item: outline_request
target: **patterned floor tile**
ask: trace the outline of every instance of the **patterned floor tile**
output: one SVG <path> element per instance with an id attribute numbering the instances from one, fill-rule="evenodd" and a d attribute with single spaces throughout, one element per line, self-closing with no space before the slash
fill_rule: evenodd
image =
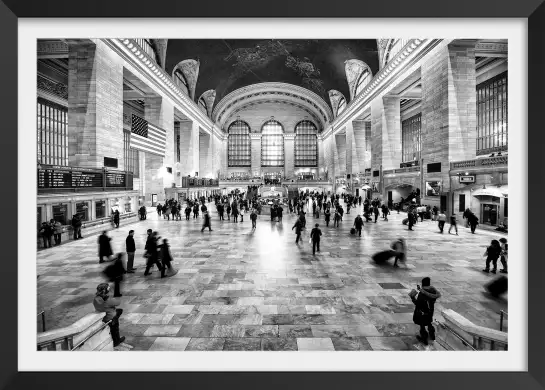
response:
<path id="1" fill-rule="evenodd" d="M 283 223 L 271 223 L 266 216 L 259 217 L 256 231 L 250 232 L 250 224 L 219 220 L 211 204 L 213 232 L 200 234 L 202 219 L 168 221 L 151 214 L 147 220 L 126 225 L 110 232 L 114 252 L 124 250 L 124 241 L 129 229 L 135 230 L 137 272 L 126 275 L 121 287 L 122 295 L 120 306 L 124 311 L 120 321 L 121 334 L 136 345 L 133 350 L 167 349 L 183 345 L 188 338 L 186 350 L 237 350 L 256 349 L 256 339 L 260 340 L 259 350 L 298 350 L 297 339 L 329 339 L 334 350 L 417 350 L 412 315 L 414 306 L 407 294 L 427 275 L 442 294 L 436 305 L 436 318 L 441 320 L 441 309 L 453 309 L 479 325 L 499 329 L 499 310 L 507 310 L 507 298 L 493 299 L 483 294 L 483 286 L 493 279 L 494 275 L 482 273 L 484 247 L 498 234 L 478 229 L 475 235 L 460 226 L 460 236 L 437 234 L 437 224 L 428 222 L 418 223 L 411 233 L 401 222 L 405 215 L 394 213 L 388 222 L 380 220 L 375 224 L 365 224 L 362 239 L 351 237 L 349 231 L 354 215 L 346 216 L 338 228 L 322 226 L 324 235 L 319 256 L 312 256 L 308 241 L 308 230 L 303 233 L 305 240 L 296 247 L 291 229 L 296 217 L 286 214 Z M 68 326 L 94 310 L 92 303 L 97 284 L 103 281 L 102 271 L 105 266 L 97 262 L 95 235 L 80 240 L 37 252 L 38 311 L 45 310 L 47 329 Z M 177 275 L 162 279 L 157 269 L 148 277 L 143 277 L 144 265 L 143 251 L 147 228 L 157 230 L 161 236 L 169 238 Z M 373 254 L 389 248 L 391 240 L 401 237 L 406 238 L 408 249 L 407 262 L 397 269 L 391 263 L 377 264 L 370 259 Z M 308 223 L 316 223 L 309 214 Z M 169 338 L 182 340 L 169 343 Z"/>

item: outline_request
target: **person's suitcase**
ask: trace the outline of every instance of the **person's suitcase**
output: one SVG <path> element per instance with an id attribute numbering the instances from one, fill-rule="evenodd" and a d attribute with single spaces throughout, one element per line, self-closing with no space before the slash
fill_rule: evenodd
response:
<path id="1" fill-rule="evenodd" d="M 377 263 L 383 263 L 387 261 L 391 258 L 395 256 L 395 251 L 391 250 L 387 250 L 376 253 L 372 257 L 372 259 Z"/>
<path id="2" fill-rule="evenodd" d="M 494 297 L 498 297 L 503 294 L 507 292 L 508 286 L 508 279 L 507 277 L 502 275 L 489 283 L 485 285 L 486 290 Z"/>
<path id="3" fill-rule="evenodd" d="M 406 218 L 402 220 L 402 224 L 405 225 L 407 225 L 409 221 L 409 220 L 410 219 Z"/>
<path id="4" fill-rule="evenodd" d="M 356 229 L 355 228 L 351 228 L 350 233 L 351 235 L 355 235 L 356 231 Z"/>

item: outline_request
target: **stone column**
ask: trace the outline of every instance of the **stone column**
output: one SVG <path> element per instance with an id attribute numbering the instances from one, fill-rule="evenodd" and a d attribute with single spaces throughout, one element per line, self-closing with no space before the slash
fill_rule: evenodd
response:
<path id="1" fill-rule="evenodd" d="M 258 171 L 261 175 L 261 139 L 262 133 L 250 133 L 251 143 L 251 175 L 254 176 Z"/>
<path id="2" fill-rule="evenodd" d="M 284 169 L 285 173 L 284 175 L 286 179 L 292 179 L 294 175 L 295 153 L 295 133 L 285 133 L 284 136 Z"/>
<path id="3" fill-rule="evenodd" d="M 355 136 L 353 121 L 348 121 L 346 125 L 346 174 L 350 175 L 349 184 L 350 182 L 349 191 L 350 193 L 354 193 L 354 177 L 360 170 L 358 162 L 358 159 Z"/>
<path id="4" fill-rule="evenodd" d="M 337 157 L 337 163 L 336 176 L 346 177 L 346 134 L 336 134 L 335 137 L 335 142 Z"/>
<path id="5" fill-rule="evenodd" d="M 164 157 L 151 153 L 146 152 L 146 172 L 145 176 L 148 190 L 146 194 L 146 199 L 151 199 L 151 194 L 154 193 L 158 194 L 158 201 L 162 203 L 165 199 L 165 188 L 170 188 L 175 181 L 175 148 L 174 121 L 174 106 L 170 101 L 160 96 L 146 98 L 144 108 L 144 117 L 148 122 L 166 130 L 166 145 Z M 167 172 L 169 167 L 172 172 Z"/>
<path id="6" fill-rule="evenodd" d="M 104 157 L 115 158 L 118 162 L 118 169 L 124 170 L 123 134 L 123 60 L 99 39 L 95 39 L 87 41 L 69 44 L 68 77 L 68 155 L 69 165 L 81 167 L 100 168 L 104 167 Z"/>
<path id="7" fill-rule="evenodd" d="M 356 156 L 358 170 L 352 173 L 364 173 L 366 167 L 366 145 L 367 141 L 366 136 L 365 125 L 369 122 L 359 121 L 353 121 L 354 137 L 354 143 L 353 152 Z M 353 168 L 355 165 L 353 163 Z"/>
<path id="8" fill-rule="evenodd" d="M 400 108 L 400 98 L 394 97 L 380 97 L 371 102 L 371 118 L 372 122 L 371 126 L 372 138 L 372 170 L 378 170 L 382 164 L 382 170 L 399 168 L 400 163 L 402 162 L 401 147 L 401 131 Z"/>
<path id="9" fill-rule="evenodd" d="M 212 160 L 213 155 L 212 152 L 213 147 L 211 143 L 212 139 L 210 134 L 204 133 L 199 133 L 199 176 L 209 178 L 213 177 Z"/>
<path id="10" fill-rule="evenodd" d="M 450 190 L 450 181 L 449 176 L 450 162 L 472 159 L 476 158 L 476 85 L 475 62 L 475 41 L 458 40 L 441 46 L 432 52 L 428 60 L 423 63 L 421 68 L 422 90 L 422 152 L 424 180 L 442 180 L 442 193 L 447 194 Z M 427 164 L 441 162 L 441 173 L 427 173 Z M 427 203 L 440 205 L 438 197 L 428 198 L 424 196 Z M 448 212 L 451 212 L 451 199 L 447 199 Z"/>
<path id="11" fill-rule="evenodd" d="M 320 138 L 319 137 L 317 141 L 318 155 L 318 178 L 322 177 L 324 180 L 326 177 L 325 173 L 327 166 L 327 165 L 325 161 L 324 148 L 324 141 Z"/>
<path id="12" fill-rule="evenodd" d="M 199 127 L 197 123 L 192 121 L 182 121 L 180 124 L 180 148 L 181 152 L 180 165 L 181 175 L 186 176 L 191 175 L 191 177 L 195 177 L 195 172 L 199 172 L 199 176 L 201 174 L 199 171 Z"/>

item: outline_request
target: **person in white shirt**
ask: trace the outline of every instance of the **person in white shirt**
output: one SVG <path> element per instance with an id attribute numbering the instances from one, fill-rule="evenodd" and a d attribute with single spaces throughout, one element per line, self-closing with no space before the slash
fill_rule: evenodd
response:
<path id="1" fill-rule="evenodd" d="M 442 210 L 441 210 L 438 215 L 438 226 L 440 230 L 441 233 L 443 233 L 444 226 L 446 221 L 446 216 Z"/>

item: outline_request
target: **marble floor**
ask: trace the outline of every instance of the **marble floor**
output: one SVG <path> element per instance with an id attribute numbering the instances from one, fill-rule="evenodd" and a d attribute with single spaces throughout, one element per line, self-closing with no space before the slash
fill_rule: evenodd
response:
<path id="1" fill-rule="evenodd" d="M 459 226 L 459 235 L 440 234 L 434 222 L 418 223 L 411 232 L 400 222 L 406 215 L 393 213 L 387 222 L 366 223 L 361 238 L 348 234 L 357 210 L 352 209 L 338 228 L 326 227 L 322 217 L 320 222 L 309 216 L 303 242 L 296 246 L 293 230 L 294 216 L 285 216 L 282 223 L 271 223 L 268 216 L 259 216 L 255 232 L 247 215 L 244 222 L 219 221 L 214 208 L 211 231 L 200 232 L 202 219 L 167 221 L 150 213 L 148 220 L 123 226 L 110 232 L 114 251 L 124 251 L 124 240 L 130 229 L 134 229 L 137 248 L 135 259 L 136 273 L 127 274 L 122 286 L 122 302 L 121 333 L 134 350 L 321 350 L 408 350 L 423 349 L 414 338 L 418 328 L 412 322 L 413 305 L 407 294 L 425 276 L 431 277 L 432 284 L 443 293 L 436 305 L 436 319 L 441 320 L 441 309 L 451 308 L 477 324 L 499 329 L 499 310 L 507 310 L 507 298 L 495 300 L 484 294 L 483 286 L 495 276 L 481 272 L 484 265 L 483 253 L 490 240 L 499 236 L 494 232 L 479 230 L 474 236 L 464 226 Z M 98 265 L 96 235 L 37 253 L 38 311 L 45 310 L 48 330 L 69 325 L 93 310 L 92 302 L 97 284 L 103 281 L 102 272 L 104 265 Z M 162 280 L 157 270 L 145 278 L 143 255 L 147 228 L 157 230 L 162 237 L 169 239 L 174 260 L 173 265 L 180 271 L 174 276 Z M 391 240 L 404 236 L 408 247 L 407 266 L 394 269 L 392 263 L 377 265 L 371 259 L 372 254 L 388 248 Z M 320 252 L 313 256 L 308 240 L 310 229 L 316 222 L 320 223 L 323 233 Z M 436 342 L 431 349 L 443 349 Z"/>

